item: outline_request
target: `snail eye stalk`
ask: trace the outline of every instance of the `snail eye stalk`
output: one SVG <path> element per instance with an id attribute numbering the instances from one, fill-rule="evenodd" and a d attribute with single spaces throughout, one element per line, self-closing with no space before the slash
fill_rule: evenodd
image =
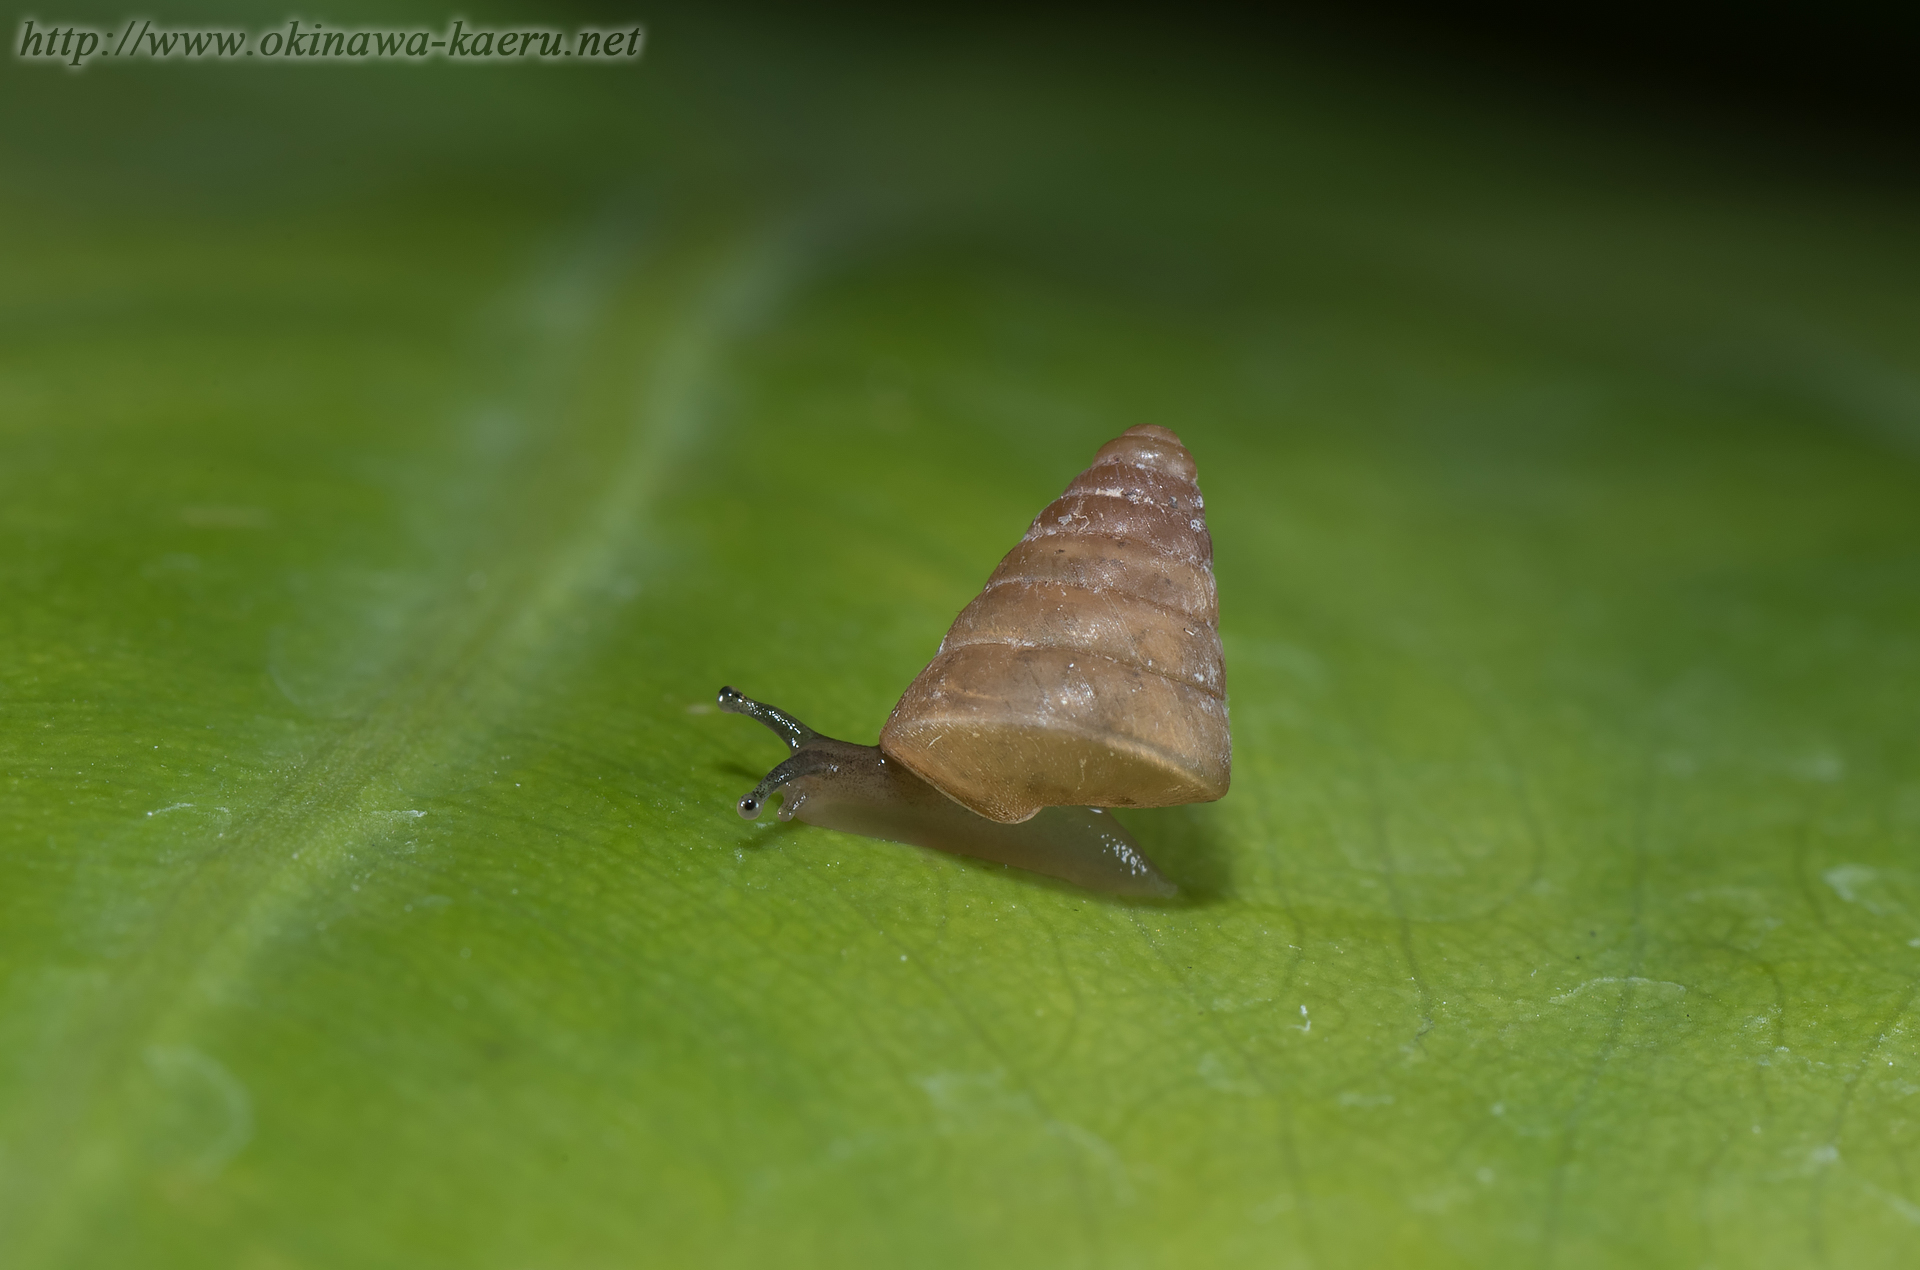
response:
<path id="1" fill-rule="evenodd" d="M 740 714 L 758 720 L 781 736 L 792 751 L 797 751 L 810 741 L 821 735 L 779 709 L 747 697 L 731 686 L 723 686 L 718 693 L 717 706 L 725 712 Z"/>

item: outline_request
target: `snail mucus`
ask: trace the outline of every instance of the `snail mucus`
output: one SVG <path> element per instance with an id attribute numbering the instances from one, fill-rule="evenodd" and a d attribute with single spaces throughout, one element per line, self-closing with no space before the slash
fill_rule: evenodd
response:
<path id="1" fill-rule="evenodd" d="M 1211 546 L 1193 459 L 1173 431 L 1148 424 L 1130 429 L 1101 448 L 1090 465 L 1044 510 L 953 624 L 935 656 L 901 695 L 874 747 L 827 738 L 785 713 L 725 686 L 718 707 L 757 719 L 782 737 L 791 753 L 737 804 L 740 815 L 753 820 L 777 793 L 781 818 L 1008 864 L 1114 894 L 1166 897 L 1178 893 L 1107 809 L 1164 806 L 1219 799 L 1230 786 L 1231 748 Z"/>

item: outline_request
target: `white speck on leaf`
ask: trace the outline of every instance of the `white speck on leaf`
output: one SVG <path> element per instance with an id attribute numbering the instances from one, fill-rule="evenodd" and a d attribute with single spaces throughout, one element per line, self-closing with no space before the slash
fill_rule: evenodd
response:
<path id="1" fill-rule="evenodd" d="M 1560 1004 L 1574 999 L 1590 988 L 1602 985 L 1618 984 L 1636 988 L 1656 990 L 1658 995 L 1671 996 L 1685 994 L 1686 986 L 1679 983 L 1634 976 L 1623 977 L 1608 976 L 1587 980 L 1566 992 L 1549 998 L 1551 1003 Z"/>

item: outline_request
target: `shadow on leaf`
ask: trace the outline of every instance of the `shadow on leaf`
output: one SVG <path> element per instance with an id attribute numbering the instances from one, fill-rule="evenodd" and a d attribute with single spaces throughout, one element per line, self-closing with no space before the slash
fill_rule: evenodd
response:
<path id="1" fill-rule="evenodd" d="M 1204 804 L 1126 811 L 1124 823 L 1150 859 L 1181 889 L 1181 895 L 1169 903 L 1188 907 L 1210 905 L 1225 899 L 1231 892 L 1231 874 L 1226 847 L 1211 807 Z"/>

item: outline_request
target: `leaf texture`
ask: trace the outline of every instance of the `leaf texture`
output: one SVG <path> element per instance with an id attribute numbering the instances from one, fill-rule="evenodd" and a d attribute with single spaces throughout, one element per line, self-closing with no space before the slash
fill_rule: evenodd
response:
<path id="1" fill-rule="evenodd" d="M 1920 745 L 1920 257 L 1910 196 L 1767 169 L 1627 125 L 1542 122 L 1303 63 L 1279 79 L 1231 54 L 922 39 L 668 14 L 632 73 L 350 69 L 259 76 L 209 64 L 13 75 L 1 93 L 45 125 L 0 142 L 6 330 L 0 377 L 0 1261 L 10 1266 L 1032 1265 L 1047 1266 L 1910 1265 L 1920 1238 Z M 830 734 L 866 742 L 999 558 L 1100 442 L 1139 422 L 1173 426 L 1199 459 L 1216 554 L 1236 762 L 1227 800 L 1123 817 L 1187 899 L 1131 904 L 979 863 L 732 813 L 780 747 L 709 703 L 728 681 Z"/>

